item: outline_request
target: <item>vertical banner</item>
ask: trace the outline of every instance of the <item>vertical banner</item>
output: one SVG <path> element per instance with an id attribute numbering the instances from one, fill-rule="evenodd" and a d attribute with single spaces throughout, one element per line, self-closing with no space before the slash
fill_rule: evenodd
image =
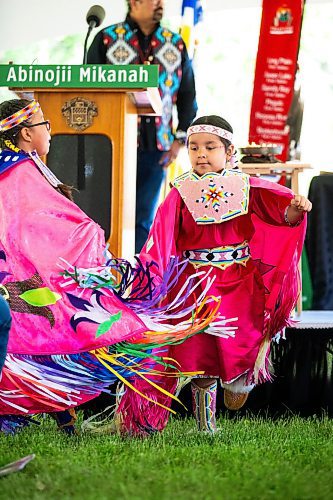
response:
<path id="1" fill-rule="evenodd" d="M 198 28 L 203 19 L 203 9 L 201 0 L 183 0 L 181 10 L 182 19 L 182 23 L 180 29 L 180 33 L 185 43 L 190 59 L 192 60 L 194 56 L 196 44 L 198 43 L 197 36 L 198 32 Z"/>
<path id="2" fill-rule="evenodd" d="M 301 29 L 304 4 L 304 0 L 263 0 L 261 25 L 255 72 L 249 132 L 249 143 L 254 142 L 258 144 L 271 143 L 283 146 L 282 152 L 278 159 L 283 161 L 287 159 L 289 144 L 289 133 L 287 123 L 287 119 L 292 100 Z"/>

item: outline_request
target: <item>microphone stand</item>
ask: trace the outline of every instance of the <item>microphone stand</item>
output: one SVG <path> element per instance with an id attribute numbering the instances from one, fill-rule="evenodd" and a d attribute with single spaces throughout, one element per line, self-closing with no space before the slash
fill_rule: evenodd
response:
<path id="1" fill-rule="evenodd" d="M 93 24 L 97 25 L 96 24 L 95 22 L 91 22 L 89 25 L 87 34 L 85 39 L 84 46 L 83 64 L 87 64 L 87 45 L 88 39 L 92 30 L 95 26 L 93 26 Z"/>

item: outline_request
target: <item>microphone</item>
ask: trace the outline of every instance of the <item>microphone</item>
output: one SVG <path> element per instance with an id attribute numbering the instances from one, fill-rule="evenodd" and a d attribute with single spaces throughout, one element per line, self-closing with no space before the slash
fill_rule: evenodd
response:
<path id="1" fill-rule="evenodd" d="M 88 24 L 89 25 L 87 34 L 85 39 L 84 46 L 83 64 L 87 64 L 87 44 L 89 36 L 93 28 L 100 26 L 100 25 L 103 21 L 105 17 L 105 12 L 104 8 L 98 5 L 93 5 L 89 10 L 86 16 L 86 20 Z"/>
<path id="2" fill-rule="evenodd" d="M 89 10 L 86 17 L 86 20 L 90 28 L 92 29 L 99 26 L 103 21 L 105 17 L 105 11 L 103 7 L 98 5 L 93 5 Z"/>

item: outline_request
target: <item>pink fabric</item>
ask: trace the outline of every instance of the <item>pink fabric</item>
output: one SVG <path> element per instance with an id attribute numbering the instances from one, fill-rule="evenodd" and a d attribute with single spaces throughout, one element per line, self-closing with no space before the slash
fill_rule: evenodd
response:
<path id="1" fill-rule="evenodd" d="M 174 187 L 159 209 L 146 244 L 139 257 L 144 261 L 155 260 L 160 265 L 158 273 L 162 274 L 171 255 L 181 256 L 184 250 L 207 249 L 227 245 L 236 245 L 248 239 L 252 257 L 245 267 L 235 264 L 223 270 L 214 267 L 209 277 L 215 276 L 215 281 L 211 288 L 211 293 L 222 298 L 220 312 L 228 318 L 238 317 L 236 334 L 235 338 L 223 339 L 204 334 L 198 335 L 171 349 L 170 355 L 175 357 L 180 364 L 182 370 L 204 370 L 207 376 L 218 376 L 225 382 L 231 382 L 244 373 L 248 373 L 248 379 L 252 381 L 254 368 L 257 360 L 260 346 L 266 336 L 270 338 L 287 324 L 290 312 L 297 298 L 297 263 L 300 257 L 306 226 L 305 219 L 298 227 L 288 227 L 284 220 L 284 213 L 292 197 L 292 192 L 286 188 L 258 178 L 250 178 L 250 186 L 249 213 L 220 224 L 197 225 Z M 187 273 L 192 275 L 194 268 L 188 263 Z M 178 283 L 174 290 L 175 295 L 182 283 Z"/>
<path id="2" fill-rule="evenodd" d="M 90 302 L 93 298 L 91 290 L 78 290 L 75 286 L 62 288 L 63 280 L 60 273 L 66 265 L 59 260 L 60 256 L 71 264 L 80 267 L 92 267 L 103 263 L 104 237 L 102 229 L 74 204 L 50 186 L 31 161 L 26 161 L 2 174 L 0 181 L 0 250 L 4 252 L 6 260 L 0 260 L 2 273 L 8 273 L 2 281 L 4 286 L 30 279 L 37 272 L 42 282 L 41 287 L 49 287 L 51 291 L 58 293 L 62 297 L 55 304 L 48 306 L 54 316 L 54 326 L 48 318 L 33 313 L 17 312 L 12 308 L 13 321 L 8 346 L 8 353 L 23 354 L 48 354 L 77 353 L 116 343 L 121 340 L 138 338 L 145 329 L 140 319 L 117 299 L 111 291 L 101 298 L 101 313 L 109 316 L 121 312 L 121 320 L 114 323 L 109 331 L 96 339 L 95 336 L 98 324 L 86 321 L 79 322 L 75 332 L 70 322 L 74 315 L 81 312 L 69 300 L 68 293 Z"/>
<path id="3" fill-rule="evenodd" d="M 156 389 L 149 383 L 137 377 L 133 382 L 135 389 L 143 394 L 147 397 L 143 398 L 137 391 L 126 389 L 124 396 L 121 399 L 116 412 L 120 420 L 120 431 L 125 434 L 140 435 L 147 435 L 156 431 L 162 431 L 167 423 L 171 412 L 166 408 L 170 408 L 172 400 L 169 396 Z M 162 376 L 149 377 L 149 380 L 155 383 L 161 388 L 169 393 L 174 394 L 176 390 L 177 380 L 171 377 Z"/>

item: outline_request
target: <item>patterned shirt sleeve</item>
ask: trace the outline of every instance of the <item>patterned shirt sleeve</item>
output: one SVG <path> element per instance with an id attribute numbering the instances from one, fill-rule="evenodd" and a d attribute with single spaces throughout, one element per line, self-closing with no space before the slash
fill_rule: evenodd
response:
<path id="1" fill-rule="evenodd" d="M 184 49 L 182 52 L 182 77 L 177 97 L 178 126 L 177 130 L 186 131 L 192 121 L 195 117 L 197 110 L 195 82 L 193 68 L 186 49 L 185 42 L 184 45 Z"/>

